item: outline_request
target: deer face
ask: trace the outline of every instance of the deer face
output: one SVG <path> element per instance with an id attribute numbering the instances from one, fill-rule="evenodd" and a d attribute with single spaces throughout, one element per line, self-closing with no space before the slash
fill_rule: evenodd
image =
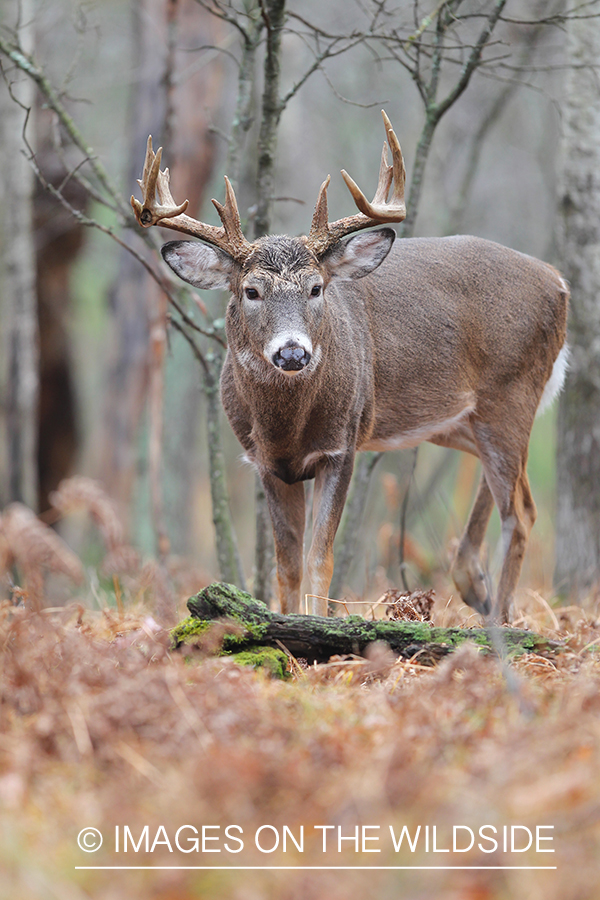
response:
<path id="1" fill-rule="evenodd" d="M 273 367 L 284 376 L 293 377 L 316 368 L 321 360 L 324 312 L 328 302 L 328 286 L 332 280 L 348 281 L 365 276 L 376 269 L 388 254 L 396 235 L 390 228 L 362 234 L 336 244 L 320 259 L 307 247 L 306 239 L 276 236 L 259 239 L 252 246 L 252 251 L 243 263 L 236 262 L 222 250 L 198 243 L 176 241 L 163 246 L 162 255 L 171 268 L 184 280 L 200 288 L 230 288 L 233 294 L 228 309 L 228 337 L 230 348 L 244 369 L 259 361 Z"/>

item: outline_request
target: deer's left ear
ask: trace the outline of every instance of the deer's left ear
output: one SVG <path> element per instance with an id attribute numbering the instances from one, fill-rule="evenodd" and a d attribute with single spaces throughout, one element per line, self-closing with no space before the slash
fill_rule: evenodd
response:
<path id="1" fill-rule="evenodd" d="M 230 280 L 235 264 L 232 258 L 222 250 L 200 242 L 174 241 L 166 244 L 162 247 L 161 252 L 165 261 L 181 279 L 197 287 L 203 289 L 226 289 L 230 287 Z"/>
<path id="2" fill-rule="evenodd" d="M 338 243 L 325 255 L 322 261 L 332 278 L 336 277 L 346 280 L 361 278 L 375 270 L 383 261 L 388 254 L 396 237 L 395 232 L 389 228 L 384 228 L 376 231 L 365 232 Z"/>

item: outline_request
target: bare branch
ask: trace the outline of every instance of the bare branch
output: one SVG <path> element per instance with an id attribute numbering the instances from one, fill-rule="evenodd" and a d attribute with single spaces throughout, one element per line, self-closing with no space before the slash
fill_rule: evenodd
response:
<path id="1" fill-rule="evenodd" d="M 346 104 L 365 109 L 386 105 L 389 101 L 385 99 L 379 99 L 370 103 L 361 103 L 348 98 L 339 93 L 331 81 L 325 70 L 321 69 L 323 76 L 335 97 Z"/>
<path id="2" fill-rule="evenodd" d="M 473 72 L 480 62 L 482 53 L 506 4 L 506 0 L 495 0 L 494 7 L 488 18 L 484 27 L 463 68 L 459 80 L 452 91 L 437 106 L 437 118 L 439 119 L 455 101 L 459 98 L 466 88 Z"/>
<path id="3" fill-rule="evenodd" d="M 240 32 L 244 41 L 248 41 L 248 35 L 246 31 L 240 23 L 238 18 L 225 13 L 222 7 L 215 0 L 211 3 L 204 0 L 195 0 L 196 3 L 212 15 L 230 24 Z"/>
<path id="4" fill-rule="evenodd" d="M 130 218 L 129 210 L 123 197 L 91 147 L 88 146 L 83 136 L 67 112 L 55 90 L 45 75 L 28 55 L 24 53 L 20 46 L 10 44 L 0 36 L 0 51 L 10 59 L 35 82 L 48 104 L 56 113 L 71 139 L 84 155 L 99 181 L 117 206 L 120 214 L 125 220 Z"/>
<path id="5" fill-rule="evenodd" d="M 599 4 L 599 0 L 586 0 L 586 2 L 580 3 L 561 12 L 559 11 L 548 16 L 530 20 L 507 17 L 501 17 L 501 21 L 511 24 L 527 26 L 544 25 L 563 25 L 570 20 L 587 19 L 596 18 L 600 16 L 600 12 L 590 13 L 579 12 L 589 7 L 597 7 Z"/>
<path id="6" fill-rule="evenodd" d="M 112 239 L 135 258 L 155 281 L 186 324 L 191 328 L 204 336 L 216 341 L 226 350 L 227 344 L 214 329 L 204 329 L 192 320 L 175 298 L 169 286 L 161 276 L 148 262 L 145 258 L 127 243 L 120 238 L 112 229 L 89 217 L 79 210 L 72 206 L 60 191 L 46 180 L 34 157 L 30 156 L 28 160 L 41 184 L 82 226 L 95 228 Z M 145 241 L 152 249 L 156 249 L 152 242 Z M 146 235 L 137 235 L 143 239 Z"/>
<path id="7" fill-rule="evenodd" d="M 208 364 L 200 348 L 196 342 L 181 324 L 178 320 L 175 319 L 171 316 L 167 316 L 167 323 L 180 333 L 189 344 L 195 357 L 203 369 L 205 376 L 209 374 Z"/>

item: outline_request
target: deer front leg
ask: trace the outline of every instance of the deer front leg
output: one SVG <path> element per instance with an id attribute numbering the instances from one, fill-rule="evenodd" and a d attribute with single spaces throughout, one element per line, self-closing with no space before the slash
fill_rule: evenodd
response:
<path id="1" fill-rule="evenodd" d="M 328 592 L 333 572 L 333 544 L 344 506 L 354 465 L 354 450 L 342 456 L 330 458 L 319 464 L 316 471 L 313 507 L 313 538 L 309 553 L 307 566 L 313 597 L 311 598 L 310 611 L 313 615 L 327 616 L 327 599 Z"/>
<path id="2" fill-rule="evenodd" d="M 305 523 L 305 498 L 303 481 L 289 485 L 269 473 L 260 473 L 268 504 L 272 523 L 275 543 L 278 590 L 281 612 L 285 614 L 298 612 L 300 607 L 300 592 L 303 569 L 303 543 Z"/>

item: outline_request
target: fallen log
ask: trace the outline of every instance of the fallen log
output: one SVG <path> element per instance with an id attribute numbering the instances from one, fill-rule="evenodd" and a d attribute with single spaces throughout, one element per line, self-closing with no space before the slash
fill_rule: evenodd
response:
<path id="1" fill-rule="evenodd" d="M 383 640 L 397 655 L 407 659 L 417 658 L 419 663 L 432 665 L 466 641 L 472 641 L 485 652 L 508 656 L 529 652 L 547 656 L 553 655 L 561 645 L 533 632 L 505 627 L 441 628 L 427 622 L 376 620 L 369 620 L 357 615 L 329 618 L 297 614 L 283 615 L 272 611 L 262 602 L 229 584 L 213 583 L 188 601 L 189 617 L 175 627 L 172 634 L 176 646 L 198 643 L 216 621 L 223 622 L 222 651 L 228 654 L 256 652 L 257 648 L 284 648 L 295 657 L 305 659 L 309 662 L 326 662 L 332 655 L 355 654 L 361 656 L 367 645 Z"/>

